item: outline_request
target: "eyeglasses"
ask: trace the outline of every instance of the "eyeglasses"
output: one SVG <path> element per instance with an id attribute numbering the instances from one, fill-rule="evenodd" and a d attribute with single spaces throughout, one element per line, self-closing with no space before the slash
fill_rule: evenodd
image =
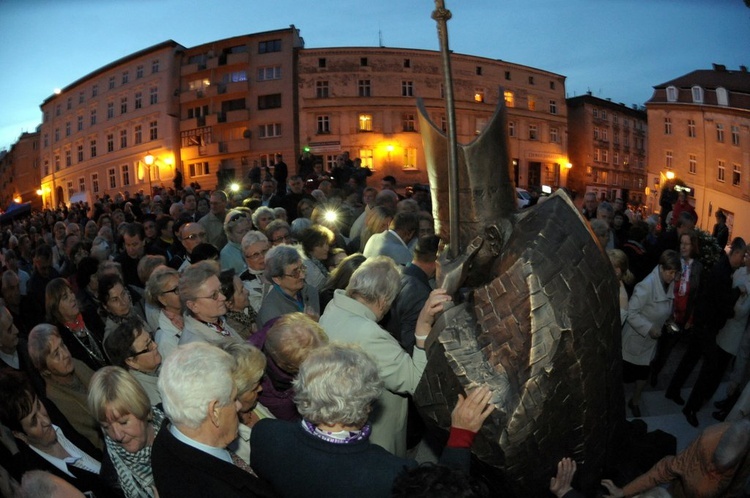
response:
<path id="1" fill-rule="evenodd" d="M 203 239 L 205 239 L 206 235 L 206 232 L 199 232 L 197 233 L 191 234 L 184 237 L 183 236 L 183 240 L 194 240 L 198 238 Z"/>
<path id="2" fill-rule="evenodd" d="M 195 300 L 196 299 L 210 299 L 215 301 L 219 301 L 220 297 L 224 297 L 223 293 L 219 290 L 215 290 L 210 296 L 196 296 Z"/>
<path id="3" fill-rule="evenodd" d="M 175 295 L 179 295 L 179 288 L 177 287 L 172 288 L 174 289 L 167 290 L 162 292 L 162 294 L 174 293 Z"/>
<path id="4" fill-rule="evenodd" d="M 147 342 L 143 350 L 134 353 L 129 357 L 135 357 L 151 352 L 156 344 L 149 335 Z"/>
<path id="5" fill-rule="evenodd" d="M 281 241 L 287 242 L 291 241 L 291 235 L 287 233 L 286 235 L 277 237 L 270 240 L 270 242 L 274 244 Z"/>
<path id="6" fill-rule="evenodd" d="M 265 257 L 269 249 L 267 247 L 266 249 L 249 254 L 245 253 L 244 256 L 247 259 L 257 259 Z"/>
<path id="7" fill-rule="evenodd" d="M 307 273 L 307 269 L 308 268 L 303 265 L 300 266 L 293 270 L 288 274 L 284 274 L 285 277 L 298 278 L 302 275 Z"/>
<path id="8" fill-rule="evenodd" d="M 117 296 L 110 296 L 107 301 L 116 304 L 126 303 L 131 301 L 131 297 L 128 291 L 125 289 Z"/>
<path id="9" fill-rule="evenodd" d="M 245 219 L 248 217 L 243 213 L 237 213 L 235 214 L 229 218 L 229 223 L 233 223 L 239 220 L 240 219 Z"/>

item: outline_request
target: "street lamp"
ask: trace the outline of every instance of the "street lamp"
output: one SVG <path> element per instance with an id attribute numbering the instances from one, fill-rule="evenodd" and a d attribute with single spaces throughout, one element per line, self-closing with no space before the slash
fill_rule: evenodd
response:
<path id="1" fill-rule="evenodd" d="M 148 191 L 149 199 L 152 195 L 151 176 L 151 167 L 155 162 L 156 158 L 149 152 L 144 158 L 144 162 L 147 166 L 148 184 Z"/>
<path id="2" fill-rule="evenodd" d="M 665 175 L 668 180 L 673 180 L 675 177 L 675 173 L 672 171 L 667 171 Z"/>

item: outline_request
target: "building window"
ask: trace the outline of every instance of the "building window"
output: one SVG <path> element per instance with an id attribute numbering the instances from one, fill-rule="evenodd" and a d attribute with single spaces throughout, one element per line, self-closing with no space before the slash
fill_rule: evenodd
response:
<path id="1" fill-rule="evenodd" d="M 158 122 L 156 121 L 151 121 L 149 124 L 149 139 L 153 141 L 157 139 L 158 137 Z"/>
<path id="2" fill-rule="evenodd" d="M 83 129 L 83 125 L 84 119 L 82 115 L 78 115 L 80 116 L 77 116 L 77 131 L 82 131 Z"/>
<path id="3" fill-rule="evenodd" d="M 413 147 L 406 147 L 404 150 L 404 158 L 403 169 L 410 170 L 417 170 L 417 149 Z"/>
<path id="4" fill-rule="evenodd" d="M 142 125 L 136 125 L 134 128 L 134 144 L 138 144 L 142 143 Z"/>
<path id="5" fill-rule="evenodd" d="M 159 72 L 160 68 L 160 62 L 157 58 L 156 60 L 153 60 L 151 64 L 151 73 L 154 74 Z"/>
<path id="6" fill-rule="evenodd" d="M 549 84 L 549 86 L 551 90 L 555 90 L 556 86 L 556 83 L 554 81 L 550 81 Z"/>
<path id="7" fill-rule="evenodd" d="M 557 114 L 557 105 L 555 100 L 550 100 L 549 103 L 549 110 L 550 114 Z"/>
<path id="8" fill-rule="evenodd" d="M 480 103 L 486 102 L 485 101 L 485 93 L 484 89 L 478 88 L 474 90 L 474 101 Z"/>
<path id="9" fill-rule="evenodd" d="M 411 67 L 411 63 L 410 59 L 406 58 L 403 62 L 403 67 L 405 68 L 409 68 Z"/>
<path id="10" fill-rule="evenodd" d="M 410 113 L 402 114 L 402 127 L 404 132 L 412 132 L 416 131 L 416 124 L 415 115 Z"/>
<path id="11" fill-rule="evenodd" d="M 671 135 L 672 133 L 672 121 L 670 117 L 665 117 L 664 120 L 664 134 L 667 135 Z"/>
<path id="12" fill-rule="evenodd" d="M 515 137 L 516 135 L 515 126 L 515 122 L 513 121 L 509 121 L 508 124 L 508 133 L 510 137 Z"/>
<path id="13" fill-rule="evenodd" d="M 83 91 L 81 91 L 79 92 L 78 103 L 80 104 L 84 103 L 85 96 Z"/>
<path id="14" fill-rule="evenodd" d="M 739 187 L 741 182 L 741 166 L 738 164 L 733 164 L 733 176 L 732 185 L 736 187 Z"/>
<path id="15" fill-rule="evenodd" d="M 272 40 L 264 41 L 259 42 L 259 54 L 269 53 L 274 52 L 279 52 L 282 50 L 281 43 L 281 39 L 276 39 Z"/>
<path id="16" fill-rule="evenodd" d="M 114 76 L 110 76 L 108 82 L 108 88 L 111 90 L 115 88 L 115 78 Z"/>
<path id="17" fill-rule="evenodd" d="M 724 141 L 724 128 L 723 124 L 717 122 L 716 126 L 716 130 L 717 142 L 723 143 Z"/>
<path id="18" fill-rule="evenodd" d="M 261 110 L 281 107 L 281 94 L 270 94 L 268 95 L 262 95 L 258 97 L 258 109 Z"/>
<path id="19" fill-rule="evenodd" d="M 728 106 L 728 93 L 726 89 L 722 87 L 718 87 L 716 90 L 717 101 L 718 105 L 723 106 Z"/>
<path id="20" fill-rule="evenodd" d="M 476 118 L 475 121 L 475 135 L 479 135 L 487 125 L 487 118 Z"/>
<path id="21" fill-rule="evenodd" d="M 402 81 L 402 97 L 412 97 L 413 95 L 413 82 L 411 81 Z"/>
<path id="22" fill-rule="evenodd" d="M 190 164 L 189 168 L 190 176 L 193 177 L 202 176 L 206 176 L 210 174 L 209 162 L 199 162 L 197 163 Z"/>
<path id="23" fill-rule="evenodd" d="M 549 134 L 550 138 L 550 142 L 554 143 L 558 143 L 559 141 L 559 129 L 556 127 L 550 127 Z"/>
<path id="24" fill-rule="evenodd" d="M 57 142 L 60 140 L 60 132 L 59 128 L 55 128 L 54 133 L 54 141 Z"/>
<path id="25" fill-rule="evenodd" d="M 79 144 L 78 146 L 77 144 L 77 161 L 78 163 L 83 162 L 84 158 L 84 149 L 83 144 Z"/>
<path id="26" fill-rule="evenodd" d="M 281 123 L 273 123 L 271 124 L 266 124 L 260 125 L 259 130 L 259 138 L 264 139 L 262 138 L 266 138 L 281 137 Z"/>
<path id="27" fill-rule="evenodd" d="M 717 179 L 720 183 L 725 181 L 725 162 L 722 160 L 718 160 L 717 171 Z"/>
<path id="28" fill-rule="evenodd" d="M 368 58 L 366 57 L 361 57 L 360 60 L 360 66 L 363 67 L 367 67 L 368 65 Z"/>
<path id="29" fill-rule="evenodd" d="M 126 165 L 121 165 L 122 186 L 129 186 L 130 184 L 130 176 L 129 165 L 125 164 Z"/>
<path id="30" fill-rule="evenodd" d="M 598 127 L 594 127 L 593 130 L 593 136 L 594 140 L 599 140 L 600 138 L 600 128 Z"/>
<path id="31" fill-rule="evenodd" d="M 92 86 L 92 97 L 94 97 L 98 96 L 98 84 L 97 86 L 96 84 Z"/>
<path id="32" fill-rule="evenodd" d="M 673 86 L 669 86 L 666 90 L 667 100 L 669 102 L 675 102 L 677 101 L 678 93 L 677 88 Z"/>
<path id="33" fill-rule="evenodd" d="M 697 156 L 694 154 L 689 154 L 688 171 L 691 174 L 696 174 L 697 170 Z"/>
<path id="34" fill-rule="evenodd" d="M 142 92 L 137 92 L 135 93 L 134 104 L 134 108 L 137 109 L 141 109 L 142 107 Z"/>
<path id="35" fill-rule="evenodd" d="M 141 78 L 144 76 L 144 66 L 142 65 L 138 65 L 136 71 L 136 79 L 140 79 Z"/>
<path id="36" fill-rule="evenodd" d="M 527 96 L 528 108 L 531 112 L 536 110 L 536 97 L 532 95 Z"/>
<path id="37" fill-rule="evenodd" d="M 318 68 L 326 68 L 327 64 L 327 62 L 326 58 L 319 58 L 318 61 Z"/>
<path id="38" fill-rule="evenodd" d="M 358 80 L 358 97 L 371 97 L 371 82 L 368 78 L 368 80 Z"/>
<path id="39" fill-rule="evenodd" d="M 205 89 L 210 86 L 210 80 L 207 78 L 199 79 L 188 82 L 188 89 L 191 91 L 200 91 Z"/>
<path id="40" fill-rule="evenodd" d="M 511 72 L 509 71 L 505 71 L 505 80 L 511 80 Z"/>
<path id="41" fill-rule="evenodd" d="M 130 72 L 126 71 L 122 73 L 122 84 L 124 84 L 128 83 L 129 79 L 129 73 Z"/>
<path id="42" fill-rule="evenodd" d="M 531 85 L 535 85 L 534 76 L 529 76 L 528 79 L 528 83 Z"/>
<path id="43" fill-rule="evenodd" d="M 361 160 L 361 167 L 366 168 L 373 169 L 373 149 L 359 149 L 359 157 Z"/>
<path id="44" fill-rule="evenodd" d="M 71 132 L 71 124 L 68 120 L 65 125 L 65 135 L 66 137 L 70 136 Z"/>
<path id="45" fill-rule="evenodd" d="M 120 148 L 126 148 L 127 146 L 127 130 L 123 129 L 124 130 L 120 130 Z"/>
<path id="46" fill-rule="evenodd" d="M 91 139 L 93 140 L 90 140 L 90 157 L 93 158 L 97 156 L 97 144 L 96 140 Z"/>
<path id="47" fill-rule="evenodd" d="M 114 104 L 113 102 L 109 102 L 107 105 L 107 119 L 111 119 L 114 118 Z"/>
<path id="48" fill-rule="evenodd" d="M 151 87 L 150 90 L 150 104 L 152 105 L 157 104 L 158 100 L 158 87 Z"/>
<path id="49" fill-rule="evenodd" d="M 60 171 L 60 156 L 59 154 L 55 154 L 54 157 L 55 171 Z"/>
<path id="50" fill-rule="evenodd" d="M 598 119 L 599 115 L 599 112 L 597 108 L 593 108 L 592 113 L 594 118 L 597 119 Z"/>
<path id="51" fill-rule="evenodd" d="M 243 70 L 244 71 L 236 71 L 223 75 L 223 83 L 231 83 L 242 82 L 247 81 L 247 72 Z"/>
<path id="52" fill-rule="evenodd" d="M 608 163 L 609 161 L 608 155 L 609 151 L 606 149 L 602 149 L 601 152 L 601 161 L 605 163 Z"/>
<path id="53" fill-rule="evenodd" d="M 667 169 L 671 169 L 673 166 L 673 155 L 672 151 L 666 151 L 665 154 L 665 165 Z"/>
<path id="54" fill-rule="evenodd" d="M 600 149 L 596 148 L 594 150 L 593 159 L 595 162 L 599 162 L 600 160 Z"/>
<path id="55" fill-rule="evenodd" d="M 695 120 L 691 119 L 688 119 L 687 126 L 687 133 L 689 138 L 695 138 L 696 136 L 696 129 Z"/>
<path id="56" fill-rule="evenodd" d="M 86 188 L 85 187 L 85 178 L 83 177 L 79 177 L 79 192 L 85 192 Z"/>
<path id="57" fill-rule="evenodd" d="M 96 125 L 97 119 L 96 110 L 94 109 L 93 108 L 90 112 L 90 125 L 92 126 Z"/>
<path id="58" fill-rule="evenodd" d="M 109 184 L 109 189 L 113 189 L 117 188 L 116 173 L 116 169 L 114 168 L 109 168 L 108 170 Z"/>
<path id="59" fill-rule="evenodd" d="M 66 149 L 65 152 L 65 167 L 70 167 L 72 164 L 72 158 L 71 151 L 70 149 Z"/>
<path id="60" fill-rule="evenodd" d="M 45 133 L 43 136 L 43 147 L 45 148 L 49 146 L 49 138 L 48 134 Z"/>
<path id="61" fill-rule="evenodd" d="M 741 145 L 740 144 L 740 140 L 739 127 L 735 125 L 732 125 L 731 127 L 732 145 L 737 146 Z"/>
<path id="62" fill-rule="evenodd" d="M 107 145 L 107 152 L 113 152 L 114 150 L 114 134 L 108 134 L 106 135 Z"/>
<path id="63" fill-rule="evenodd" d="M 504 97 L 505 103 L 507 107 L 512 108 L 514 107 L 514 94 L 511 90 L 507 90 L 505 91 L 504 92 Z"/>
<path id="64" fill-rule="evenodd" d="M 703 103 L 703 88 L 697 85 L 692 87 L 692 98 L 694 103 Z"/>
<path id="65" fill-rule="evenodd" d="M 98 194 L 99 192 L 99 186 L 98 173 L 92 173 L 91 175 L 92 193 L 94 194 Z"/>
<path id="66" fill-rule="evenodd" d="M 613 165 L 619 165 L 619 152 L 615 151 L 613 153 Z"/>
<path id="67" fill-rule="evenodd" d="M 607 142 L 608 140 L 608 128 L 602 128 L 601 131 L 601 140 Z"/>
<path id="68" fill-rule="evenodd" d="M 328 81 L 316 81 L 316 98 L 329 98 L 329 86 Z"/>
<path id="69" fill-rule="evenodd" d="M 605 110 L 600 110 L 600 118 L 603 120 L 607 120 L 607 111 Z"/>
<path id="70" fill-rule="evenodd" d="M 281 79 L 281 66 L 274 66 L 262 67 L 258 69 L 258 81 L 264 81 Z"/>
<path id="71" fill-rule="evenodd" d="M 326 134 L 330 133 L 330 123 L 328 115 L 318 115 L 316 119 L 317 125 L 316 132 L 319 134 Z"/>
<path id="72" fill-rule="evenodd" d="M 66 103 L 66 110 L 71 110 L 72 108 L 72 98 L 70 97 L 68 97 Z"/>
<path id="73" fill-rule="evenodd" d="M 121 114 L 123 114 L 127 113 L 127 97 L 122 97 L 121 100 Z"/>
<path id="74" fill-rule="evenodd" d="M 528 134 L 529 140 L 537 140 L 538 138 L 538 129 L 537 125 L 533 124 L 530 124 L 528 128 Z"/>
<path id="75" fill-rule="evenodd" d="M 69 201 L 70 199 L 74 194 L 74 185 L 72 180 L 70 180 L 66 182 L 68 196 Z"/>
<path id="76" fill-rule="evenodd" d="M 363 132 L 368 132 L 372 131 L 373 122 L 373 118 L 371 114 L 361 113 L 358 117 L 358 131 Z"/>

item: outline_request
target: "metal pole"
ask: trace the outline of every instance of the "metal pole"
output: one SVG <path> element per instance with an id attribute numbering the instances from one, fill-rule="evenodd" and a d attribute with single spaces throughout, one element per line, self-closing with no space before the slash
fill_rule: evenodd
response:
<path id="1" fill-rule="evenodd" d="M 447 22 L 452 16 L 450 11 L 445 8 L 444 0 L 435 0 L 436 10 L 432 12 L 432 17 L 437 23 L 444 75 L 444 90 L 446 102 L 446 108 L 448 135 L 449 179 L 449 235 L 450 239 L 449 250 L 450 259 L 454 259 L 458 256 L 460 248 L 459 221 L 458 208 L 459 204 L 458 193 L 458 166 L 457 143 L 455 115 L 455 109 L 449 46 L 448 41 Z"/>

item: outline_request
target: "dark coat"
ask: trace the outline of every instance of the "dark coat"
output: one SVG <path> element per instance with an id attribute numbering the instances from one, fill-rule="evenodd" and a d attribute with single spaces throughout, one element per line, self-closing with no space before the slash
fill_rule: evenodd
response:
<path id="1" fill-rule="evenodd" d="M 385 327 L 388 332 L 393 336 L 408 353 L 412 353 L 415 342 L 414 338 L 417 319 L 432 289 L 428 277 L 421 268 L 413 264 L 409 264 L 403 269 L 401 280 L 401 288 L 389 311 L 389 317 Z"/>
<path id="2" fill-rule="evenodd" d="M 155 485 L 161 498 L 199 498 L 212 497 L 233 498 L 272 497 L 276 495 L 267 483 L 234 465 L 185 444 L 175 438 L 169 431 L 169 424 L 165 423 L 155 438 L 152 450 L 152 466 Z"/>

